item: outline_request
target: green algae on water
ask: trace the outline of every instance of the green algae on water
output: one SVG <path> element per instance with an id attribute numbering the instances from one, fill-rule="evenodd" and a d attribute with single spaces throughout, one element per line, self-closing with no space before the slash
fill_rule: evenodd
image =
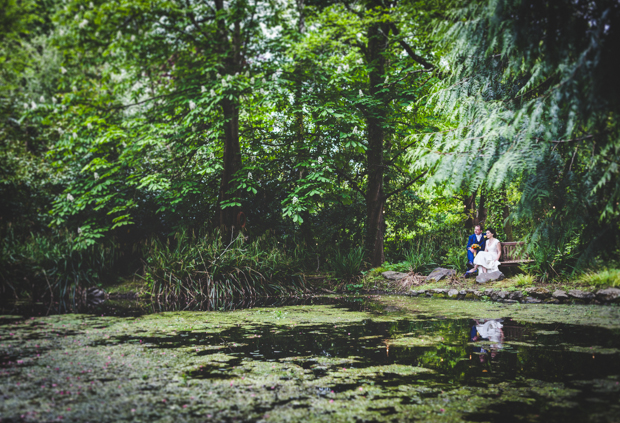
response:
<path id="1" fill-rule="evenodd" d="M 618 341 L 613 331 L 618 326 L 604 322 L 615 314 L 613 309 L 599 312 L 576 308 L 576 315 L 568 318 L 550 306 L 515 309 L 507 305 L 386 297 L 360 303 L 343 299 L 341 304 L 276 307 L 220 312 L 169 312 L 130 317 L 100 316 L 70 314 L 34 318 L 2 317 L 0 328 L 0 390 L 5 400 L 0 404 L 0 415 L 7 420 L 34 421 L 269 421 L 458 421 L 469 420 L 488 421 L 504 415 L 519 416 L 522 420 L 543 421 L 585 415 L 604 421 L 620 417 L 618 378 Z M 502 342 L 470 341 L 471 318 L 504 318 L 506 335 Z"/>

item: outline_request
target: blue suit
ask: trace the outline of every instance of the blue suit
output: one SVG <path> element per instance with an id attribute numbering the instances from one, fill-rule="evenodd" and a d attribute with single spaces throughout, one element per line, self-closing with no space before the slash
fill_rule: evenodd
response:
<path id="1" fill-rule="evenodd" d="M 481 251 L 485 251 L 486 241 L 485 235 L 481 234 L 481 240 L 478 242 L 475 234 L 473 234 L 469 236 L 467 246 L 467 251 L 468 261 L 473 263 L 474 258 L 474 254 L 468 249 L 474 244 L 478 244 L 481 248 L 478 252 Z"/>

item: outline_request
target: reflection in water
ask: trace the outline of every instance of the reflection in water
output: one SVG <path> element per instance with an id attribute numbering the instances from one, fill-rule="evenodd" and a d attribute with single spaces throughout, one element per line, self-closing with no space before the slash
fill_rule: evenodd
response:
<path id="1" fill-rule="evenodd" d="M 79 376 L 98 387 L 86 400 L 77 398 L 68 406 L 73 409 L 85 400 L 84 409 L 104 401 L 113 409 L 125 410 L 131 421 L 135 408 L 114 392 L 121 388 L 145 401 L 157 398 L 149 407 L 167 414 L 190 403 L 194 414 L 186 414 L 186 421 L 205 421 L 207 413 L 219 412 L 218 421 L 256 421 L 271 413 L 279 413 L 281 421 L 300 421 L 310 414 L 318 421 L 401 421 L 408 420 L 437 421 L 444 411 L 453 413 L 447 421 L 582 421 L 593 415 L 604 416 L 599 421 L 618 420 L 620 399 L 618 350 L 620 342 L 617 332 L 595 327 L 513 322 L 509 316 L 499 319 L 447 318 L 436 313 L 408 312 L 395 307 L 388 310 L 372 300 L 356 298 L 310 298 L 242 302 L 164 305 L 112 302 L 88 308 L 90 316 L 35 319 L 0 319 L 0 331 L 5 339 L 11 339 L 10 348 L 0 341 L 0 362 L 5 380 L 21 372 L 30 372 L 20 388 L 10 387 L 12 396 L 35 375 L 41 382 L 32 386 L 33 397 L 43 394 L 44 378 L 57 378 L 69 392 Z M 92 360 L 92 372 L 73 374 L 73 363 Z M 262 309 L 258 306 L 296 304 L 296 307 Z M 606 348 L 607 354 L 593 354 L 593 345 Z M 186 313 L 193 309 L 210 309 L 217 313 Z M 58 378 L 55 366 L 68 373 Z M 141 420 L 154 420 L 153 415 L 142 414 Z M 201 395 L 194 405 L 188 399 Z M 160 310 L 178 313 L 151 314 Z M 109 386 L 107 397 L 99 393 Z M 284 414 L 299 409 L 301 414 Z M 316 304 L 334 304 L 327 308 Z"/>
<path id="2" fill-rule="evenodd" d="M 487 354 L 490 359 L 494 359 L 497 357 L 498 351 L 502 349 L 504 340 L 503 323 L 504 319 L 474 319 L 473 322 L 470 333 L 470 342 L 487 341 L 491 343 L 488 347 L 477 346 L 473 348 L 474 352 L 479 353 L 480 362 L 484 363 L 487 359 Z"/>
<path id="3" fill-rule="evenodd" d="M 99 297 L 88 297 L 84 299 L 76 298 L 76 302 L 60 301 L 51 303 L 18 301 L 0 302 L 0 315 L 21 315 L 27 317 L 74 313 L 113 316 L 138 316 L 146 314 L 175 311 L 230 311 L 260 307 L 281 307 L 295 305 L 339 304 L 341 300 L 336 298 L 304 296 L 302 297 L 272 297 L 224 299 L 210 299 L 202 301 L 172 302 L 163 303 L 158 301 L 118 298 L 107 299 Z"/>

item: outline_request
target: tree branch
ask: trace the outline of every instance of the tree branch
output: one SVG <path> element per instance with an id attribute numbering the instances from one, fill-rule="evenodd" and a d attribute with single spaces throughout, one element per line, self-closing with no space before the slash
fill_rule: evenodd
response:
<path id="1" fill-rule="evenodd" d="M 398 40 L 399 43 L 407 53 L 412 59 L 421 65 L 426 69 L 432 70 L 435 69 L 435 66 L 427 61 L 423 58 L 415 53 L 411 47 L 403 40 Z M 390 23 L 390 26 L 394 35 L 398 37 L 401 34 L 397 27 L 394 23 Z"/>
<path id="2" fill-rule="evenodd" d="M 344 178 L 351 184 L 353 189 L 359 193 L 362 197 L 366 199 L 366 196 L 364 192 L 359 187 L 355 181 L 339 169 L 334 166 L 333 168 L 336 173 Z"/>
<path id="3" fill-rule="evenodd" d="M 424 172 L 412 180 L 402 187 L 384 196 L 385 201 L 386 200 L 390 197 L 401 192 L 406 189 L 425 175 L 428 171 L 424 171 Z"/>

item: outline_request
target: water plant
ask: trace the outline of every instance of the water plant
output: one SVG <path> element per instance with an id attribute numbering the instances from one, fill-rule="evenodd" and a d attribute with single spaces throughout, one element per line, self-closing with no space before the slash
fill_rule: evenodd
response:
<path id="1" fill-rule="evenodd" d="M 355 247 L 347 251 L 337 250 L 330 262 L 332 268 L 335 272 L 336 276 L 345 279 L 350 279 L 360 274 L 361 271 L 364 264 L 365 253 L 363 247 Z"/>
<path id="2" fill-rule="evenodd" d="M 144 253 L 144 278 L 148 285 L 151 296 L 166 300 L 173 298 L 212 298 L 253 297 L 259 295 L 273 295 L 305 290 L 303 278 L 296 274 L 300 267 L 283 248 L 279 248 L 276 241 L 267 233 L 250 241 L 241 232 L 225 240 L 219 231 L 197 233 L 183 230 L 164 240 L 155 237 L 146 245 Z"/>
<path id="3" fill-rule="evenodd" d="M 618 420 L 618 343 L 607 328 L 618 329 L 618 310 L 589 306 L 574 306 L 579 313 L 564 316 L 552 305 L 522 305 L 520 309 L 508 304 L 439 301 L 405 297 L 380 297 L 361 304 L 345 299 L 329 304 L 306 304 L 220 312 L 188 311 L 156 313 L 129 317 L 73 314 L 26 318 L 0 315 L 0 356 L 5 357 L 0 370 L 0 390 L 5 396 L 0 404 L 0 414 L 7 421 L 235 421 L 410 421 L 434 422 L 527 420 L 537 414 L 541 421 L 587 421 L 592 414 L 607 422 Z M 474 317 L 503 318 L 509 313 L 513 318 L 504 320 L 506 337 L 500 344 L 482 340 L 469 342 Z M 580 315 L 591 309 L 597 316 Z M 274 319 L 274 315 L 286 315 L 286 319 Z"/>
<path id="4" fill-rule="evenodd" d="M 113 269 L 117 256 L 116 244 L 110 240 L 103 242 L 85 242 L 80 234 L 72 234 L 65 230 L 31 234 L 27 239 L 18 239 L 10 228 L 3 238 L 0 247 L 0 286 L 3 292 L 12 292 L 15 298 L 26 298 L 35 299 L 52 297 L 58 299 L 68 299 L 72 302 L 84 293 L 84 288 L 95 285 Z"/>

